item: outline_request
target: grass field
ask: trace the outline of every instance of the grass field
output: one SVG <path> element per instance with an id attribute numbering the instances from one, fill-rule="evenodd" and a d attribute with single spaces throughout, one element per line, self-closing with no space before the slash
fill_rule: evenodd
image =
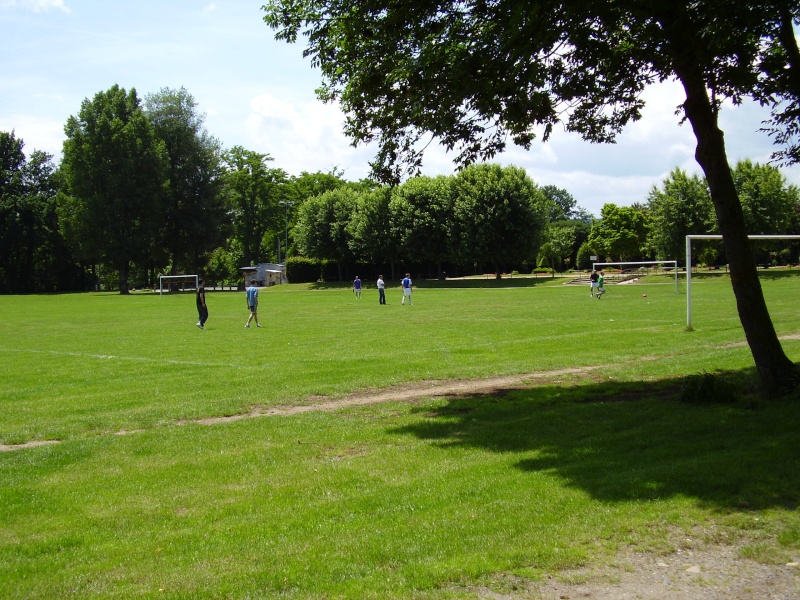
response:
<path id="1" fill-rule="evenodd" d="M 399 289 L 387 289 L 388 306 L 379 306 L 375 289 L 356 301 L 346 286 L 284 286 L 261 290 L 260 329 L 243 329 L 247 314 L 243 293 L 208 293 L 210 318 L 205 331 L 197 330 L 193 295 L 105 294 L 0 297 L 0 409 L 0 445 L 59 442 L 0 453 L 0 597 L 474 598 L 479 588 L 503 593 L 506 576 L 535 581 L 567 567 L 610 560 L 622 546 L 666 555 L 675 550 L 674 532 L 705 531 L 740 543 L 746 556 L 773 565 L 800 557 L 800 443 L 800 413 L 793 399 L 699 406 L 675 402 L 684 375 L 723 370 L 747 393 L 754 375 L 727 277 L 693 277 L 693 332 L 685 332 L 686 300 L 667 277 L 640 284 L 613 286 L 601 301 L 590 299 L 587 289 L 546 279 L 418 283 L 413 306 L 401 306 Z M 421 397 L 338 410 L 291 413 L 203 425 L 199 420 L 325 402 L 353 393 L 400 391 L 425 381 L 472 380 L 515 374 L 540 374 L 536 381 L 502 394 Z M 800 361 L 800 312 L 796 309 L 800 275 L 775 274 L 762 279 L 773 321 L 790 358 Z"/>

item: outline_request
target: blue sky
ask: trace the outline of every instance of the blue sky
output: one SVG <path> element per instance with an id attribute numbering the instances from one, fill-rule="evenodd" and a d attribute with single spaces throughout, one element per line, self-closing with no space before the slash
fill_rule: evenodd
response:
<path id="1" fill-rule="evenodd" d="M 336 106 L 322 104 L 314 96 L 321 77 L 302 56 L 303 46 L 274 41 L 272 31 L 262 22 L 261 0 L 107 0 L 0 0 L 0 130 L 12 131 L 25 142 L 26 151 L 40 148 L 59 159 L 66 119 L 79 112 L 81 102 L 114 85 L 136 89 L 141 97 L 164 88 L 185 88 L 197 99 L 199 112 L 206 114 L 206 129 L 227 148 L 237 145 L 273 156 L 273 166 L 295 173 L 341 168 L 349 180 L 367 176 L 375 148 L 353 148 L 341 133 L 342 116 Z M 699 172 L 693 157 L 694 142 L 689 125 L 680 126 L 674 110 L 681 100 L 681 87 L 670 82 L 648 89 L 644 119 L 628 127 L 615 145 L 591 145 L 575 135 L 557 132 L 546 145 L 537 141 L 529 152 L 512 146 L 497 162 L 524 167 L 538 185 L 555 185 L 569 191 L 580 205 L 598 216 L 603 203 L 627 204 L 644 201 L 653 185 L 658 186 L 674 167 Z M 766 113 L 756 105 L 724 108 L 721 119 L 731 162 L 746 158 L 767 163 L 772 147 L 768 138 L 757 131 Z M 454 165 L 442 149 L 432 146 L 426 155 L 424 172 L 429 175 L 454 173 Z M 782 170 L 788 181 L 800 185 L 800 167 Z"/>

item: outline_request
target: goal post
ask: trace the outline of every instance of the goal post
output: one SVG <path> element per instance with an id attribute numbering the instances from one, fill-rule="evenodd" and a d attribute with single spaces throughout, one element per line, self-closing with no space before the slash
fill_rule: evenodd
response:
<path id="1" fill-rule="evenodd" d="M 593 271 L 602 266 L 616 266 L 621 267 L 630 265 L 643 267 L 648 266 L 671 265 L 674 274 L 675 286 L 675 292 L 679 293 L 678 272 L 678 265 L 677 260 L 663 260 L 659 261 L 639 261 L 617 262 L 599 262 L 593 263 Z"/>
<path id="2" fill-rule="evenodd" d="M 159 275 L 159 295 L 162 295 L 164 290 L 164 281 L 176 280 L 180 280 L 184 282 L 193 281 L 195 290 L 199 287 L 199 276 L 195 274 L 184 274 L 182 275 Z"/>
<path id="3" fill-rule="evenodd" d="M 691 290 L 691 248 L 692 240 L 720 240 L 724 238 L 721 234 L 692 234 L 686 236 L 686 267 L 687 281 L 686 285 L 687 289 L 687 329 L 692 327 L 691 301 L 692 297 Z M 764 239 L 783 240 L 800 239 L 800 235 L 747 235 L 748 239 Z"/>

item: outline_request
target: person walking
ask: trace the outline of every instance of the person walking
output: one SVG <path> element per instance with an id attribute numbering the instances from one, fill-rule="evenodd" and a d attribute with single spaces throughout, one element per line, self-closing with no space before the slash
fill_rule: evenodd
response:
<path id="1" fill-rule="evenodd" d="M 410 274 L 406 273 L 404 278 L 402 281 L 403 295 L 401 304 L 404 304 L 407 297 L 409 305 L 413 305 L 412 298 L 413 281 L 410 278 Z"/>
<path id="2" fill-rule="evenodd" d="M 604 283 L 604 272 L 601 270 L 598 276 L 597 298 L 598 301 L 605 292 Z"/>
<path id="3" fill-rule="evenodd" d="M 258 321 L 257 311 L 258 305 L 258 296 L 259 294 L 255 279 L 251 279 L 251 286 L 247 288 L 246 293 L 247 303 L 250 313 L 250 314 L 244 328 L 249 328 L 251 320 L 255 319 L 256 326 L 260 328 L 261 326 Z"/>
<path id="4" fill-rule="evenodd" d="M 360 299 L 362 291 L 362 283 L 358 275 L 356 275 L 353 284 L 353 289 L 356 299 Z"/>
<path id="5" fill-rule="evenodd" d="M 590 276 L 590 293 L 591 297 L 594 297 L 598 287 L 598 282 L 599 276 L 597 271 L 593 270 Z"/>
<path id="6" fill-rule="evenodd" d="M 199 329 L 204 329 L 204 325 L 207 320 L 209 315 L 206 300 L 205 283 L 204 279 L 199 279 L 198 286 L 196 292 L 196 304 L 199 317 L 198 323 L 196 324 Z"/>
<path id="7" fill-rule="evenodd" d="M 379 304 L 386 304 L 385 289 L 385 283 L 382 275 L 379 275 L 377 282 L 377 288 L 379 292 Z"/>

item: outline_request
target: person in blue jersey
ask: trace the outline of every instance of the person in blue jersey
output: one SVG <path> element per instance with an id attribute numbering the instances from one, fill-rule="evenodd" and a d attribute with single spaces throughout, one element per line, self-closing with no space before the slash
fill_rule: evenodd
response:
<path id="1" fill-rule="evenodd" d="M 353 283 L 353 289 L 356 299 L 360 299 L 362 291 L 362 282 L 357 274 Z"/>
<path id="2" fill-rule="evenodd" d="M 258 296 L 259 294 L 255 279 L 253 279 L 250 286 L 246 290 L 247 303 L 250 313 L 250 314 L 244 328 L 249 328 L 252 320 L 255 320 L 256 326 L 261 327 L 258 321 L 257 311 L 258 305 Z"/>
<path id="3" fill-rule="evenodd" d="M 404 278 L 402 282 L 403 295 L 401 304 L 405 304 L 406 298 L 408 298 L 409 305 L 413 305 L 412 299 L 412 295 L 413 283 L 410 277 L 410 273 L 406 273 Z"/>

